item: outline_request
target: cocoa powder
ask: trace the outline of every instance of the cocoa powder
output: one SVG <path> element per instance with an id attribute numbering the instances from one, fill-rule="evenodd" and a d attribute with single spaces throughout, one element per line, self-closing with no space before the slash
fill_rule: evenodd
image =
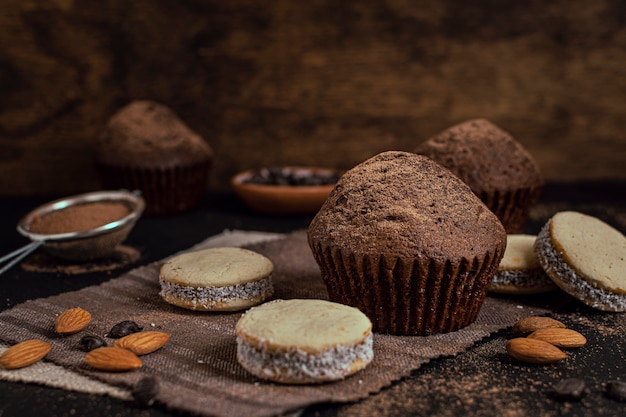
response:
<path id="1" fill-rule="evenodd" d="M 120 219 L 130 214 L 130 210 L 125 204 L 114 202 L 95 202 L 83 204 L 74 205 L 34 219 L 29 230 L 34 233 L 43 234 L 54 234 L 76 232 L 96 228 Z"/>
<path id="2" fill-rule="evenodd" d="M 114 250 L 112 254 L 103 259 L 97 259 L 84 262 L 65 260 L 60 259 L 48 254 L 44 251 L 36 253 L 28 257 L 20 266 L 26 271 L 38 273 L 52 273 L 70 275 L 77 275 L 91 273 L 112 271 L 137 262 L 141 259 L 142 255 L 140 250 L 131 246 L 119 245 Z"/>

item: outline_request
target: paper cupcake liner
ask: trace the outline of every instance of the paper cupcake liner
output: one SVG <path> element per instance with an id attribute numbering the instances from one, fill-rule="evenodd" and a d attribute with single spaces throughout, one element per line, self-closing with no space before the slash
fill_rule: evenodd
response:
<path id="1" fill-rule="evenodd" d="M 526 188 L 509 191 L 503 191 L 481 192 L 479 196 L 485 205 L 498 217 L 505 228 L 508 234 L 517 234 L 522 233 L 532 207 L 537 202 L 542 190 L 542 185 L 536 187 Z"/>
<path id="2" fill-rule="evenodd" d="M 490 283 L 497 269 L 501 254 L 487 254 L 483 260 L 464 261 L 456 265 L 448 261 L 440 262 L 430 259 L 406 260 L 381 256 L 360 256 L 344 251 L 313 245 L 313 251 L 331 300 L 358 308 L 368 316 L 372 322 L 374 331 L 383 333 L 407 335 L 428 335 L 458 330 L 474 322 L 483 303 Z"/>
<path id="3" fill-rule="evenodd" d="M 130 190 L 140 190 L 146 203 L 145 214 L 155 216 L 175 214 L 185 212 L 198 207 L 207 189 L 211 162 L 207 162 L 186 167 L 178 167 L 167 169 L 155 169 L 120 166 L 100 165 L 99 168 L 104 186 L 111 189 L 122 188 Z"/>

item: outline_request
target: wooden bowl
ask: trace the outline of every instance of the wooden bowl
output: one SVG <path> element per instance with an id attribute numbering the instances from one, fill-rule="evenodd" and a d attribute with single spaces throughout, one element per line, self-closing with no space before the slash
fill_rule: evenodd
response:
<path id="1" fill-rule="evenodd" d="M 249 208 L 258 212 L 269 214 L 282 214 L 307 215 L 316 213 L 328 197 L 335 184 L 321 185 L 285 185 L 263 184 L 249 182 L 258 171 L 248 170 L 235 175 L 231 179 L 231 185 L 237 195 Z M 314 174 L 338 175 L 338 170 L 318 167 L 289 166 L 281 168 L 299 175 Z"/>

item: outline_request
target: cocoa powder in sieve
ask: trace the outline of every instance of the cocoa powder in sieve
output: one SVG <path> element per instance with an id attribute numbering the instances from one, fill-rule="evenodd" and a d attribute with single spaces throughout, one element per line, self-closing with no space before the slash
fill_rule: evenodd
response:
<path id="1" fill-rule="evenodd" d="M 94 202 L 83 204 L 75 205 L 35 218 L 32 223 L 29 230 L 34 233 L 43 234 L 53 234 L 74 232 L 96 228 L 120 219 L 130 214 L 130 210 L 125 204 L 114 202 Z"/>

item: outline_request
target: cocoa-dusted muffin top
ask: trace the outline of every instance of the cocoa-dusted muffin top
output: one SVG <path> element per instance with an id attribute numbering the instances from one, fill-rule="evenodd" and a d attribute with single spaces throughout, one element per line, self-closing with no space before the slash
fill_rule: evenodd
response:
<path id="1" fill-rule="evenodd" d="M 365 255 L 391 255 L 401 258 L 413 258 L 422 256 L 442 261 L 449 260 L 455 262 L 476 257 L 482 257 L 488 252 L 503 252 L 506 244 L 506 232 L 498 219 L 471 190 L 467 185 L 445 168 L 425 156 L 401 151 L 387 151 L 379 154 L 354 167 L 342 176 L 324 204 L 312 221 L 308 229 L 309 243 L 345 249 L 350 252 Z"/>
<path id="2" fill-rule="evenodd" d="M 95 152 L 98 162 L 119 166 L 161 167 L 165 168 L 177 166 L 181 164 L 190 165 L 203 162 L 213 157 L 213 151 L 206 141 L 193 131 L 167 106 L 148 100 L 133 101 L 116 112 L 109 120 L 101 135 L 96 139 Z"/>
<path id="3" fill-rule="evenodd" d="M 475 191 L 483 191 L 506 190 L 537 187 L 543 185 L 543 178 L 537 163 L 526 149 L 508 133 L 498 127 L 486 119 L 474 119 L 453 126 L 421 143 L 413 152 L 426 155 L 455 173 Z"/>

